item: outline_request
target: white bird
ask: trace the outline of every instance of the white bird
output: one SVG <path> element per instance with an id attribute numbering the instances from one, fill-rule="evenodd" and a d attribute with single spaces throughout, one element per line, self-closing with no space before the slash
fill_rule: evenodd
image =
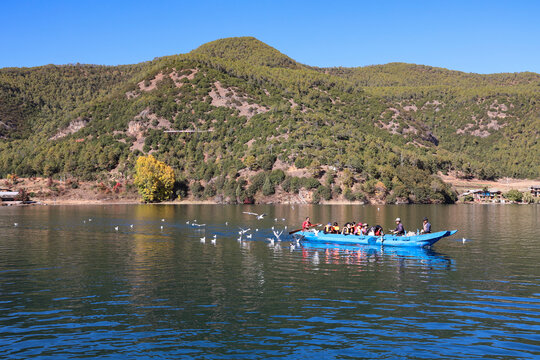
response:
<path id="1" fill-rule="evenodd" d="M 269 245 L 272 246 L 274 245 L 274 239 L 268 238 L 266 239 L 269 241 Z"/>
<path id="2" fill-rule="evenodd" d="M 280 220 L 284 221 L 287 219 L 283 218 Z"/>
<path id="3" fill-rule="evenodd" d="M 276 223 L 278 219 L 276 218 L 274 218 L 274 220 Z"/>
<path id="4" fill-rule="evenodd" d="M 119 227 L 117 226 L 115 226 L 115 230 L 118 231 L 119 229 Z"/>
<path id="5" fill-rule="evenodd" d="M 186 224 L 189 224 L 191 222 L 187 221 L 186 220 Z"/>
<path id="6" fill-rule="evenodd" d="M 240 232 L 239 233 L 240 235 L 244 234 L 249 231 L 250 231 L 250 228 L 246 229 L 244 229 L 240 228 Z"/>
<path id="7" fill-rule="evenodd" d="M 290 245 L 290 250 L 291 252 L 295 250 L 295 246 L 292 242 Z"/>
<path id="8" fill-rule="evenodd" d="M 260 230 L 258 228 L 254 231 L 258 232 Z"/>
<path id="9" fill-rule="evenodd" d="M 130 228 L 133 228 L 135 226 L 132 224 L 131 223 Z"/>
<path id="10" fill-rule="evenodd" d="M 18 226 L 18 223 L 14 223 L 14 226 Z"/>
<path id="11" fill-rule="evenodd" d="M 84 225 L 86 222 L 86 220 L 83 220 Z"/>
<path id="12" fill-rule="evenodd" d="M 206 225 L 207 224 L 202 224 L 192 223 L 192 226 L 202 227 Z"/>
<path id="13" fill-rule="evenodd" d="M 243 212 L 244 214 L 255 215 L 258 220 L 263 219 L 266 215 L 265 213 L 261 214 L 254 213 L 250 212 Z"/>
<path id="14" fill-rule="evenodd" d="M 252 234 L 248 234 L 246 237 L 249 239 L 251 239 L 252 238 Z"/>
<path id="15" fill-rule="evenodd" d="M 162 231 L 164 227 L 162 226 L 160 226 L 160 228 Z"/>
<path id="16" fill-rule="evenodd" d="M 380 210 L 378 206 L 377 211 L 379 211 Z"/>
<path id="17" fill-rule="evenodd" d="M 165 222 L 165 219 L 163 218 L 160 220 L 163 222 Z"/>
<path id="18" fill-rule="evenodd" d="M 283 232 L 282 230 L 280 233 L 277 233 L 277 231 L 273 231 L 274 236 L 275 236 L 278 241 L 281 241 L 280 237 Z"/>
<path id="19" fill-rule="evenodd" d="M 237 238 L 238 243 L 239 242 L 242 242 L 242 237 L 241 236 Z"/>
<path id="20" fill-rule="evenodd" d="M 271 229 L 274 230 L 275 227 L 273 225 Z"/>
<path id="21" fill-rule="evenodd" d="M 90 222 L 94 219 L 89 218 L 88 221 Z"/>
<path id="22" fill-rule="evenodd" d="M 225 225 L 228 226 L 228 222 L 225 222 Z"/>
<path id="23" fill-rule="evenodd" d="M 287 229 L 289 227 L 285 226 L 284 229 Z"/>
<path id="24" fill-rule="evenodd" d="M 203 243 L 205 243 L 206 239 L 207 238 L 203 237 L 201 239 L 200 237 L 200 242 Z"/>
<path id="25" fill-rule="evenodd" d="M 463 238 L 462 241 L 464 243 L 468 240 L 465 238 Z"/>
<path id="26" fill-rule="evenodd" d="M 214 245 L 216 245 L 216 240 L 217 236 L 215 234 L 214 236 L 211 240 L 211 243 Z"/>

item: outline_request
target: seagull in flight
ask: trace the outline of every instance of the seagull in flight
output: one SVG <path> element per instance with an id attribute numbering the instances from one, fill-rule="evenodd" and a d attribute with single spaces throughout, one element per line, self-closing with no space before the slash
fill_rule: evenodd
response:
<path id="1" fill-rule="evenodd" d="M 192 226 L 201 227 L 205 226 L 207 224 L 204 224 L 192 223 Z"/>
<path id="2" fill-rule="evenodd" d="M 246 229 L 238 228 L 240 229 L 239 234 L 242 235 L 251 230 L 249 229 L 251 228 Z"/>
<path id="3" fill-rule="evenodd" d="M 242 212 L 245 214 L 254 215 L 259 220 L 263 219 L 266 215 L 265 213 L 261 214 L 254 213 L 250 212 Z"/>

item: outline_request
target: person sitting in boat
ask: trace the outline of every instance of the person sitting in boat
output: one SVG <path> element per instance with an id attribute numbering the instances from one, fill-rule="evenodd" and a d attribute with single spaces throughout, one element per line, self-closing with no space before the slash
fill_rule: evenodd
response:
<path id="1" fill-rule="evenodd" d="M 366 223 L 365 222 L 362 226 L 361 233 L 363 235 L 368 235 L 369 229 L 369 225 Z"/>
<path id="2" fill-rule="evenodd" d="M 354 230 L 352 225 L 350 222 L 346 224 L 343 229 L 342 234 L 346 235 L 353 234 Z"/>
<path id="3" fill-rule="evenodd" d="M 374 236 L 379 236 L 384 235 L 384 233 L 382 227 L 379 225 L 378 225 L 370 227 L 367 231 L 367 235 Z"/>
<path id="4" fill-rule="evenodd" d="M 357 235 L 361 235 L 362 228 L 363 224 L 360 222 L 358 222 L 354 228 L 354 234 Z"/>
<path id="5" fill-rule="evenodd" d="M 340 229 L 338 223 L 336 222 L 334 222 L 333 229 L 332 228 L 332 233 L 337 234 L 341 233 L 340 232 Z"/>
<path id="6" fill-rule="evenodd" d="M 395 235 L 396 235 L 400 236 L 405 235 L 405 230 L 400 218 L 396 218 L 395 223 L 396 221 L 396 228 L 391 232 Z"/>
<path id="7" fill-rule="evenodd" d="M 332 224 L 329 222 L 324 228 L 323 232 L 326 233 L 324 234 L 332 233 L 332 228 L 333 230 Z"/>
<path id="8" fill-rule="evenodd" d="M 423 234 L 431 233 L 431 224 L 429 222 L 427 217 L 426 216 L 423 220 L 423 228 L 420 233 Z"/>
<path id="9" fill-rule="evenodd" d="M 302 224 L 302 231 L 310 230 L 308 229 L 313 226 L 310 221 L 310 217 L 306 217 L 306 219 Z"/>

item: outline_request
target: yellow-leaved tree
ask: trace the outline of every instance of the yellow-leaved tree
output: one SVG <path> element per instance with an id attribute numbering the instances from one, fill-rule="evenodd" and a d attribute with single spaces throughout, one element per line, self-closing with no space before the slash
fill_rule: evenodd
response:
<path id="1" fill-rule="evenodd" d="M 164 163 L 155 159 L 151 154 L 147 156 L 140 156 L 137 160 L 135 168 L 135 177 L 134 181 L 140 194 L 145 202 L 158 202 L 166 200 L 171 197 L 175 180 L 174 172 L 172 168 Z"/>

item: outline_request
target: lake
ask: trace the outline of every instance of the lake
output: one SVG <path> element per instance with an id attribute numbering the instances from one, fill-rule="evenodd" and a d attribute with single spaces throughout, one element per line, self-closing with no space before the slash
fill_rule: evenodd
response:
<path id="1" fill-rule="evenodd" d="M 344 359 L 539 359 L 540 351 L 540 205 L 409 205 L 405 206 L 309 205 L 111 205 L 99 206 L 0 207 L 0 355 L 9 359 L 98 358 L 302 359 L 307 358 Z M 456 229 L 460 232 L 435 244 L 431 250 L 395 248 L 297 245 L 285 234 L 298 227 L 307 215 L 313 222 L 358 221 L 380 224 L 386 229 L 394 224 L 394 218 L 400 216 L 407 230 L 420 228 L 423 216 L 429 217 L 434 231 Z M 281 242 L 268 243 L 267 238 L 274 237 L 272 228 L 283 233 Z M 268 214 L 262 221 L 242 211 Z M 239 227 L 252 229 L 239 240 Z"/>

